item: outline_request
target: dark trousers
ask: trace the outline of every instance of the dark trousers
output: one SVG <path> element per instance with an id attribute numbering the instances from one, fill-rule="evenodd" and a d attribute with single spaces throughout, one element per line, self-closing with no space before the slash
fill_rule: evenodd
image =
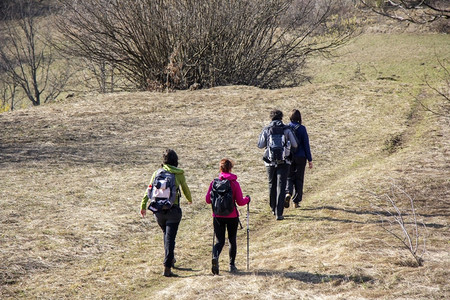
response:
<path id="1" fill-rule="evenodd" d="M 165 251 L 164 266 L 167 267 L 171 267 L 174 257 L 175 241 L 178 229 L 182 216 L 182 212 L 180 206 L 173 206 L 171 209 L 166 211 L 155 213 L 155 217 L 159 226 L 160 226 L 163 232 L 164 238 L 164 247 Z"/>
<path id="2" fill-rule="evenodd" d="M 224 246 L 225 242 L 225 231 L 229 232 L 228 233 L 229 247 L 229 252 L 230 264 L 234 266 L 237 250 L 237 244 L 236 239 L 238 226 L 239 222 L 239 218 L 227 218 L 213 217 L 213 224 L 214 228 L 215 236 L 217 240 L 213 247 L 213 258 L 219 258 L 221 252 Z"/>
<path id="3" fill-rule="evenodd" d="M 287 182 L 286 193 L 293 195 L 292 199 L 294 203 L 298 203 L 302 201 L 303 190 L 304 178 L 306 163 L 307 159 L 304 157 L 294 157 L 290 167 L 289 176 L 288 174 Z"/>
<path id="4" fill-rule="evenodd" d="M 289 170 L 289 164 L 280 164 L 276 166 L 267 166 L 266 168 L 268 176 L 269 184 L 269 188 L 270 206 L 272 210 L 276 216 L 282 216 L 284 208 L 284 201 L 286 193 L 286 188 L 287 178 Z"/>

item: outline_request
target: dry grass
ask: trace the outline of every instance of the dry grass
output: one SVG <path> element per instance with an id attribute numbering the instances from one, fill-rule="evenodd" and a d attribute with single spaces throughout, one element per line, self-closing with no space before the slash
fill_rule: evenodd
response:
<path id="1" fill-rule="evenodd" d="M 385 44 L 380 36 L 375 37 L 379 42 L 372 44 L 370 35 L 350 45 L 350 50 L 363 47 L 372 53 L 371 59 L 353 53 L 327 68 L 326 61 L 316 65 L 317 83 L 292 89 L 268 90 L 238 86 L 172 93 L 128 93 L 87 97 L 0 115 L 0 176 L 1 180 L 0 293 L 2 298 L 93 299 L 174 299 L 439 299 L 449 298 L 449 172 L 448 155 L 450 138 L 448 121 L 419 109 L 408 92 L 424 88 L 414 80 L 414 62 L 397 81 L 379 79 L 374 75 L 358 80 L 350 76 L 356 69 L 348 61 L 355 60 L 368 70 L 386 64 L 383 52 L 397 49 L 389 40 Z M 307 171 L 303 209 L 287 209 L 285 221 L 276 223 L 268 208 L 266 174 L 256 144 L 260 130 L 268 121 L 268 113 L 275 106 L 287 112 L 295 107 L 300 108 L 310 136 L 315 168 Z M 210 208 L 203 201 L 210 180 L 216 175 L 219 160 L 226 156 L 232 158 L 244 193 L 252 195 L 251 212 L 250 270 L 246 271 L 246 231 L 239 231 L 237 266 L 241 271 L 238 276 L 231 276 L 224 267 L 219 277 L 210 275 L 210 254 L 212 239 Z M 141 219 L 138 214 L 140 201 L 152 172 L 159 166 L 162 152 L 167 147 L 173 147 L 178 153 L 194 198 L 193 206 L 183 205 L 183 218 L 177 239 L 178 278 L 161 277 L 163 253 L 161 232 L 152 218 Z M 387 191 L 390 178 L 395 178 L 416 200 L 416 208 L 428 229 L 424 267 L 411 268 L 407 251 L 379 227 L 379 218 L 364 190 Z M 433 38 L 440 41 L 439 52 L 448 53 L 448 36 L 416 36 L 416 40 L 399 35 L 410 47 Z M 389 149 L 394 137 L 401 137 L 401 145 Z M 227 248 L 219 259 L 222 266 L 227 266 Z M 426 55 L 433 56 L 434 50 L 430 48 Z"/>

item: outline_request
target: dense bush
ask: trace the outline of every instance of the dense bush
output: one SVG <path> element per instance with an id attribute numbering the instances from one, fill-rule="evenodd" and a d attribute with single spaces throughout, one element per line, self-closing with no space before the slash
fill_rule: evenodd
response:
<path id="1" fill-rule="evenodd" d="M 240 84 L 271 88 L 298 84 L 303 78 L 300 72 L 307 57 L 315 53 L 328 51 L 342 44 L 350 37 L 353 28 L 352 24 L 334 14 L 338 5 L 337 1 L 296 0 L 280 1 L 232 0 L 123 0 L 119 1 L 91 0 L 76 0 L 65 3 L 64 12 L 58 22 L 58 26 L 66 41 L 64 50 L 69 53 L 101 64 L 108 63 L 142 90 L 157 87 L 184 89 L 194 84 L 204 87 L 233 84 Z"/>

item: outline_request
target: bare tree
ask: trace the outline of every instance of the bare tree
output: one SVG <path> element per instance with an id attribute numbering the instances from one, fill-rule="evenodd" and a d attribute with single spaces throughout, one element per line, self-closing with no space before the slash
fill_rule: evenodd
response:
<path id="1" fill-rule="evenodd" d="M 369 8 L 376 13 L 396 20 L 422 24 L 436 21 L 442 19 L 448 20 L 450 17 L 450 2 L 447 0 L 359 0 L 364 6 Z"/>
<path id="2" fill-rule="evenodd" d="M 28 100 L 35 106 L 52 100 L 57 97 L 68 80 L 70 72 L 63 68 L 56 74 L 54 69 L 52 69 L 55 65 L 55 55 L 52 48 L 49 45 L 49 36 L 43 34 L 49 30 L 42 28 L 46 25 L 38 18 L 47 13 L 43 11 L 48 6 L 39 6 L 36 1 L 26 0 L 14 2 L 14 6 L 10 6 L 4 13 L 5 18 L 0 24 L 0 31 L 4 41 L 0 45 L 0 63 L 3 68 L 3 74 L 11 85 L 20 89 Z"/>
<path id="3" fill-rule="evenodd" d="M 115 66 L 118 72 L 135 83 L 138 88 L 146 89 L 151 85 L 185 89 L 195 84 L 204 87 L 231 84 L 240 84 L 271 88 L 297 84 L 304 78 L 296 71 L 301 71 L 307 58 L 315 53 L 324 53 L 341 45 L 350 38 L 355 27 L 341 18 L 336 18 L 334 7 L 339 5 L 337 0 L 290 0 L 266 1 L 244 0 L 124 0 L 77 0 L 64 2 L 64 12 L 57 23 L 61 32 L 66 38 L 65 50 L 72 54 L 98 63 L 107 62 Z"/>
<path id="4" fill-rule="evenodd" d="M 423 255 L 426 250 L 426 237 L 420 229 L 422 228 L 426 230 L 425 224 L 418 221 L 418 215 L 414 203 L 414 199 L 394 182 L 392 182 L 390 192 L 381 195 L 371 192 L 370 193 L 376 201 L 372 202 L 374 206 L 381 210 L 380 216 L 381 222 L 381 227 L 398 240 L 410 253 L 416 261 L 417 266 L 423 266 Z"/>

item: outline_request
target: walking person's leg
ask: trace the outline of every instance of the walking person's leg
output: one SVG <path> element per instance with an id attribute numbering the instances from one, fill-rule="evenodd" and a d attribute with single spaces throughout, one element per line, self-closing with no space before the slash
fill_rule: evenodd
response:
<path id="1" fill-rule="evenodd" d="M 225 242 L 225 237 L 226 225 L 223 220 L 225 218 L 214 218 L 214 229 L 217 241 L 213 248 L 213 256 L 218 258 L 220 255 L 224 246 Z"/>
<path id="2" fill-rule="evenodd" d="M 303 189 L 304 178 L 306 163 L 306 158 L 304 157 L 300 157 L 296 158 L 296 169 L 294 183 L 296 193 L 292 199 L 294 203 L 296 208 L 299 207 L 300 202 L 302 201 Z"/>
<path id="3" fill-rule="evenodd" d="M 165 249 L 165 253 L 164 266 L 167 268 L 171 268 L 174 257 L 174 251 L 176 242 L 175 241 L 178 229 L 180 222 L 167 222 L 166 225 L 166 231 L 164 239 Z"/>
<path id="4" fill-rule="evenodd" d="M 174 274 L 170 271 L 173 263 L 174 257 L 175 242 L 179 225 L 181 221 L 182 215 L 182 210 L 177 206 L 173 206 L 169 211 L 156 214 L 157 216 L 158 223 L 163 230 L 164 236 L 164 246 L 165 250 L 164 267 L 165 267 L 163 276 L 174 276 Z"/>
<path id="5" fill-rule="evenodd" d="M 295 161 L 296 163 L 295 158 L 294 158 L 289 168 L 286 185 L 286 191 L 284 207 L 287 208 L 289 208 L 290 204 L 290 200 L 291 200 L 294 193 L 294 185 L 296 168 Z"/>
<path id="6" fill-rule="evenodd" d="M 235 266 L 235 260 L 237 252 L 237 240 L 236 240 L 239 221 L 239 219 L 237 218 L 229 218 L 231 219 L 227 219 L 227 228 L 229 244 L 229 248 L 230 268 L 230 272 L 235 273 L 233 272 L 237 272 L 237 268 Z"/>
<path id="7" fill-rule="evenodd" d="M 166 223 L 167 219 L 165 214 L 159 212 L 154 215 L 157 222 L 163 233 L 163 237 L 165 253 L 164 260 L 163 264 L 165 265 L 166 258 L 167 254 L 167 246 L 166 231 L 167 233 Z"/>
<path id="8" fill-rule="evenodd" d="M 276 215 L 277 192 L 277 182 L 276 167 L 274 166 L 267 166 L 266 169 L 268 175 L 269 191 L 269 202 L 272 212 Z"/>
<path id="9" fill-rule="evenodd" d="M 284 219 L 283 214 L 284 208 L 284 204 L 286 192 L 286 183 L 289 169 L 289 165 L 287 164 L 281 164 L 277 166 L 276 171 L 276 178 L 277 186 L 276 193 L 277 191 L 276 198 L 276 212 L 277 220 L 282 220 Z"/>
<path id="10" fill-rule="evenodd" d="M 224 222 L 223 218 L 213 218 L 213 222 L 214 230 L 217 242 L 216 243 L 213 247 L 212 252 L 213 252 L 212 265 L 212 273 L 215 274 L 219 274 L 219 257 L 221 253 L 225 243 L 225 237 L 226 225 Z"/>

